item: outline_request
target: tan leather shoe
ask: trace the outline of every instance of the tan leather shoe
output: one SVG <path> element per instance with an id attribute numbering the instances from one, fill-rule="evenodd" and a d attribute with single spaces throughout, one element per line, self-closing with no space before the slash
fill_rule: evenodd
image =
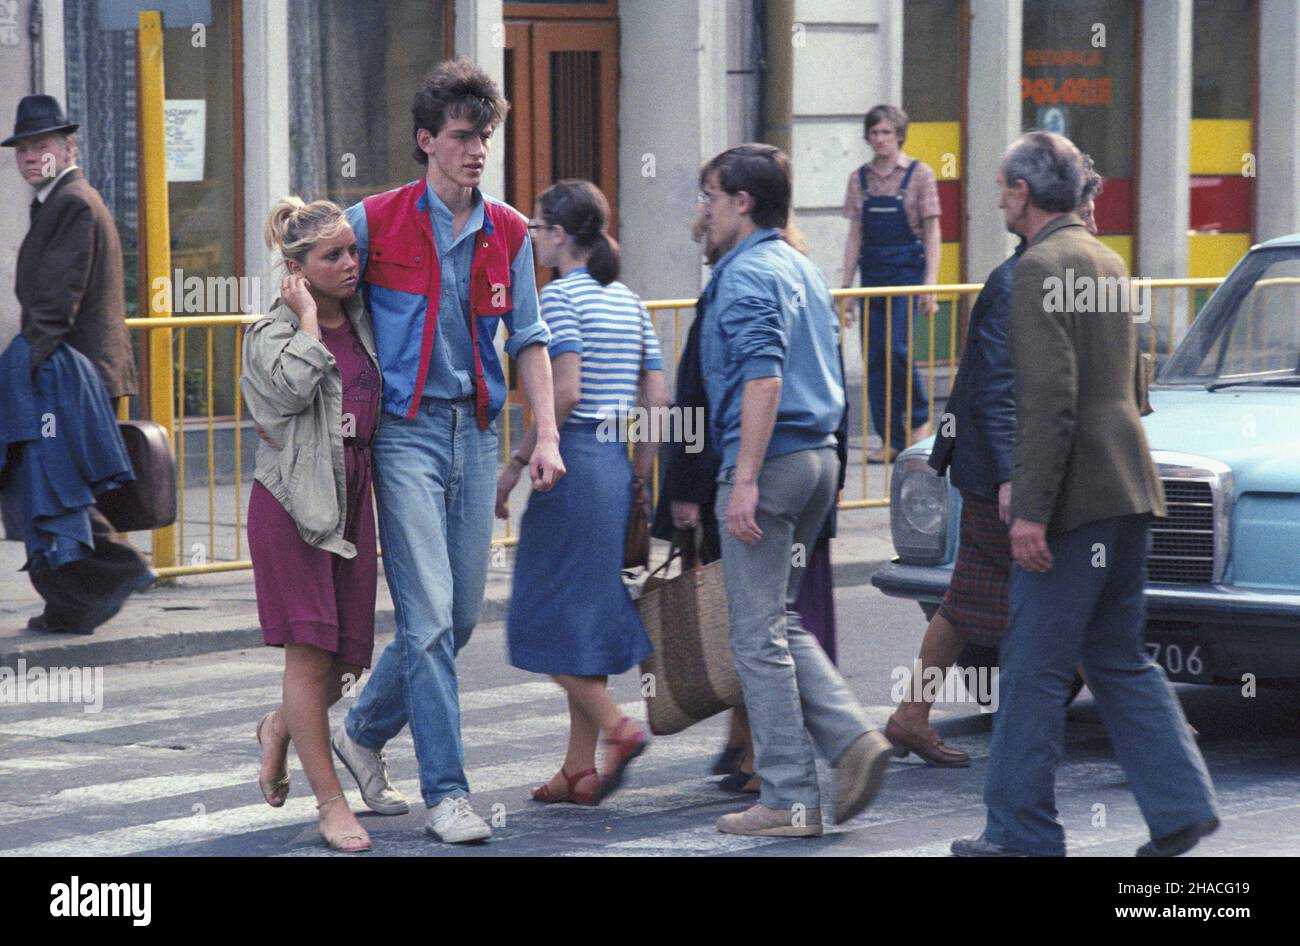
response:
<path id="1" fill-rule="evenodd" d="M 843 753 L 836 763 L 835 787 L 836 791 L 836 824 L 842 824 L 866 808 L 873 800 L 880 788 L 894 748 L 889 740 L 877 729 L 863 734 Z"/>
<path id="2" fill-rule="evenodd" d="M 722 816 L 717 823 L 717 830 L 722 833 L 753 836 L 790 837 L 809 837 L 822 835 L 823 831 L 820 809 L 814 808 L 805 810 L 785 809 L 775 809 L 759 804 L 745 811 Z"/>
<path id="3" fill-rule="evenodd" d="M 885 737 L 896 746 L 914 753 L 929 765 L 937 767 L 969 767 L 970 757 L 966 752 L 946 746 L 936 730 L 931 726 L 922 731 L 909 730 L 901 725 L 895 716 L 890 716 L 884 731 Z"/>

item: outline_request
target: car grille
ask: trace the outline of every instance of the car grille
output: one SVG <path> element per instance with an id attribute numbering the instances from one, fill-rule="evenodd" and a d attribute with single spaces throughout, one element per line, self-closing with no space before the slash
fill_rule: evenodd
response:
<path id="1" fill-rule="evenodd" d="M 1192 583 L 1211 583 L 1214 579 L 1215 547 L 1213 490 L 1209 482 L 1181 479 L 1163 479 L 1168 518 L 1155 520 L 1152 530 L 1152 546 L 1148 561 L 1147 581 L 1185 584 Z"/>

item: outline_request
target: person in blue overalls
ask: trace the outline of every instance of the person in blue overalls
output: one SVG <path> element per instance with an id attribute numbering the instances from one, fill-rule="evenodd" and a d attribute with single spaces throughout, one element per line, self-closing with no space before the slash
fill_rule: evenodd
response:
<path id="1" fill-rule="evenodd" d="M 869 110 L 864 121 L 864 136 L 874 152 L 873 160 L 856 169 L 850 177 L 843 213 L 851 222 L 844 257 L 842 286 L 851 288 L 855 271 L 860 271 L 862 287 L 936 284 L 940 253 L 940 206 L 934 171 L 926 164 L 901 152 L 908 124 L 907 114 L 894 106 L 881 105 Z M 928 395 L 914 364 L 909 378 L 907 297 L 872 298 L 866 323 L 868 395 L 872 423 L 886 445 L 867 454 L 870 462 L 889 462 L 906 446 L 930 435 Z M 935 311 L 934 294 L 916 296 L 913 303 L 914 321 Z M 888 436 L 886 424 L 886 359 L 893 360 L 890 368 Z M 911 410 L 908 418 L 908 384 L 911 388 Z M 913 352 L 913 362 L 925 353 Z"/>

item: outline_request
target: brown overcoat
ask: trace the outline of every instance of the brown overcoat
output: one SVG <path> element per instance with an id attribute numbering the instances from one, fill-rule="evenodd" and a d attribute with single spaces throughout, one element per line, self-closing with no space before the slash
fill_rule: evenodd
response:
<path id="1" fill-rule="evenodd" d="M 16 292 L 21 308 L 21 332 L 32 347 L 35 365 L 50 355 L 61 340 L 67 342 L 96 364 L 111 398 L 137 393 L 136 369 L 125 314 L 122 253 L 116 225 L 103 199 L 75 167 L 60 179 L 45 200 L 20 247 L 16 271 Z"/>
<path id="2" fill-rule="evenodd" d="M 1125 264 L 1116 253 L 1089 234 L 1078 216 L 1067 214 L 1052 220 L 1031 240 L 1016 267 L 1013 282 L 1010 340 L 1014 366 L 1017 427 L 1013 454 L 1012 517 L 1047 525 L 1049 533 L 1065 532 L 1092 521 L 1137 513 L 1165 514 L 1163 491 L 1141 423 L 1134 381 L 1137 341 L 1134 312 L 1113 281 L 1127 276 Z"/>

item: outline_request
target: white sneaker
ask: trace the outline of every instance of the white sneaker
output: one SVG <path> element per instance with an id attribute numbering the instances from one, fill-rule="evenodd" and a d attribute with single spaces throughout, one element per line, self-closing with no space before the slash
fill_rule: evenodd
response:
<path id="1" fill-rule="evenodd" d="M 331 744 L 335 753 L 357 782 L 364 802 L 371 810 L 384 815 L 402 815 L 410 811 L 408 802 L 391 784 L 387 770 L 385 752 L 368 749 L 354 742 L 347 733 L 345 725 L 341 724 L 332 737 Z"/>
<path id="2" fill-rule="evenodd" d="M 445 843 L 462 843 L 488 840 L 491 836 L 491 830 L 488 824 L 474 812 L 466 796 L 447 797 L 430 811 L 426 831 Z"/>

